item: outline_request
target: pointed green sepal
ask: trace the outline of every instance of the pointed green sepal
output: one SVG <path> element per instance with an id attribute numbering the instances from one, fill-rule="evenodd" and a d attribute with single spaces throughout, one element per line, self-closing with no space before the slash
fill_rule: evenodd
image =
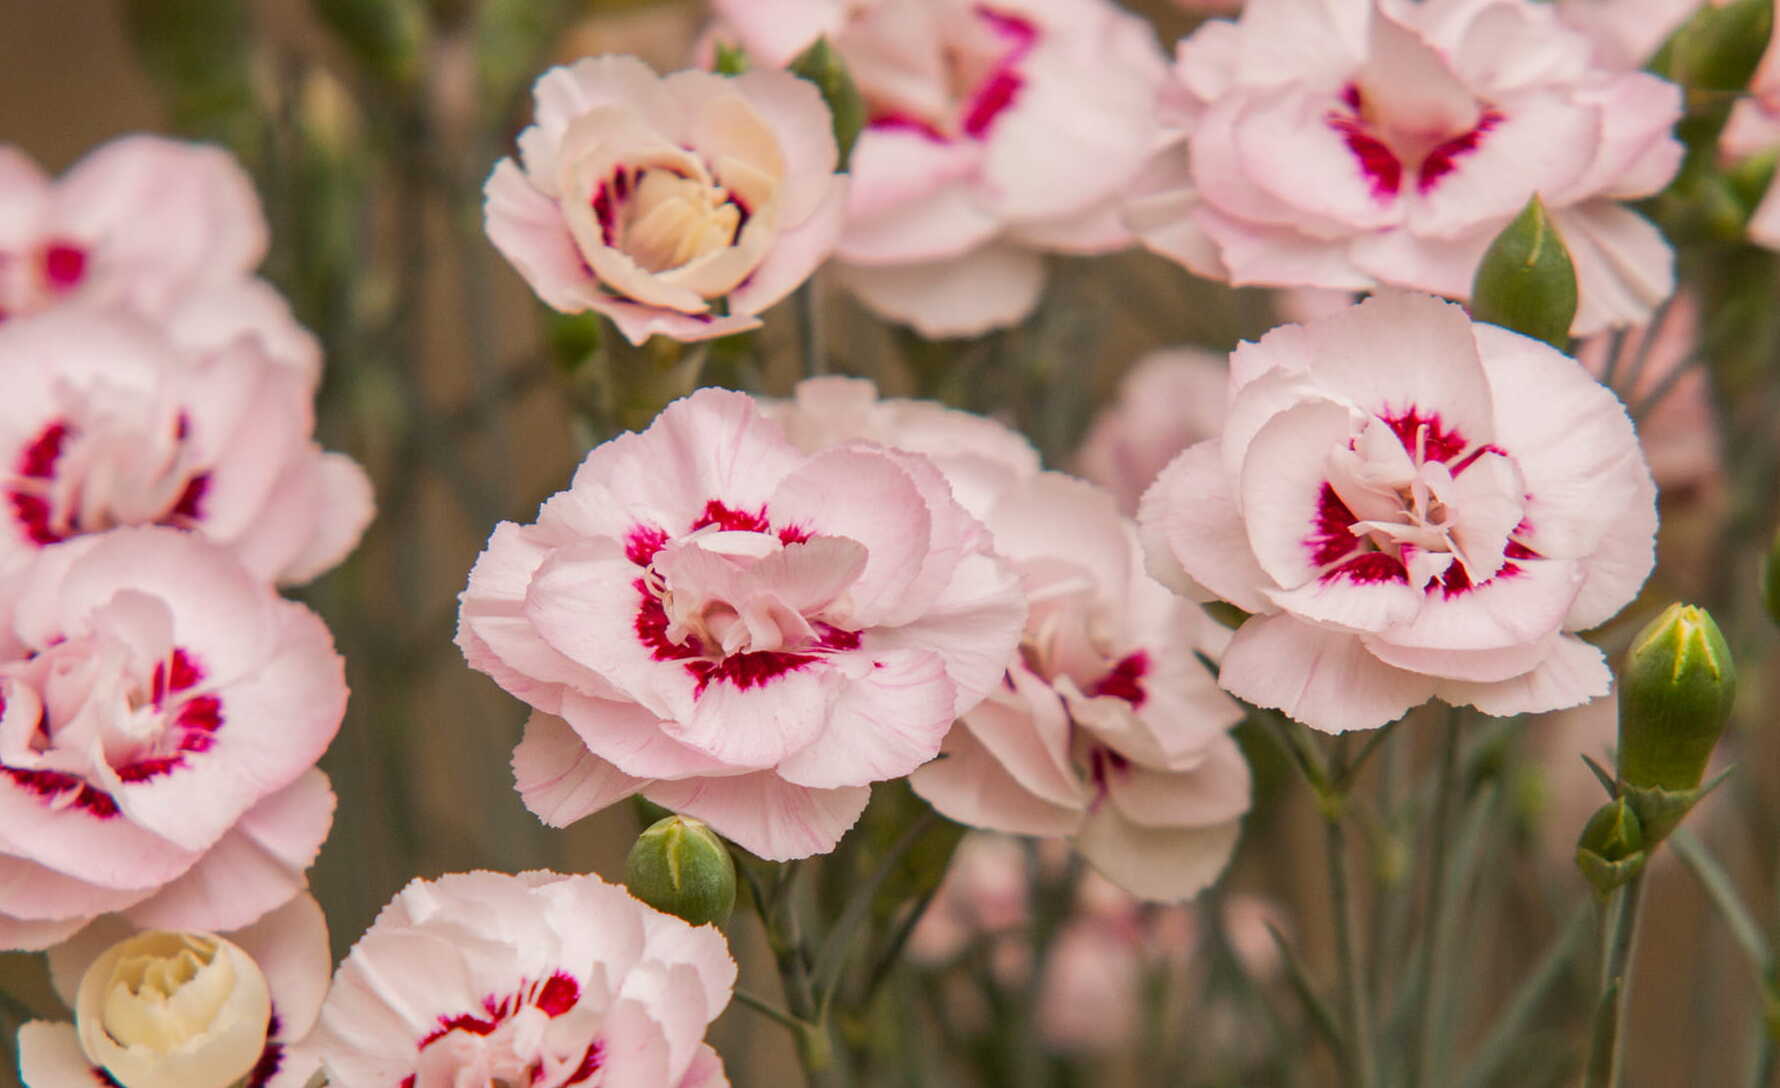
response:
<path id="1" fill-rule="evenodd" d="M 1626 656 L 1620 675 L 1618 762 L 1621 787 L 1656 788 L 1680 795 L 1700 785 L 1711 754 L 1728 720 L 1736 691 L 1736 671 L 1728 646 L 1710 614 L 1697 606 L 1673 604 L 1639 632 Z"/>
<path id="2" fill-rule="evenodd" d="M 1597 810 L 1587 823 L 1578 841 L 1576 862 L 1584 877 L 1603 901 L 1615 889 L 1628 882 L 1641 870 L 1647 859 L 1646 841 L 1640 817 L 1633 806 L 1623 798 L 1609 802 Z"/>
<path id="3" fill-rule="evenodd" d="M 864 126 L 866 114 L 865 103 L 842 58 L 823 36 L 795 58 L 788 67 L 791 72 L 815 84 L 831 111 L 833 128 L 839 156 L 837 170 L 846 171 L 851 150 Z"/>
<path id="4" fill-rule="evenodd" d="M 724 842 L 702 821 L 673 814 L 653 824 L 639 835 L 626 861 L 624 884 L 636 898 L 661 911 L 679 917 L 695 925 L 722 924 L 733 911 L 737 890 L 737 876 L 734 863 Z"/>
<path id="5" fill-rule="evenodd" d="M 1497 236 L 1483 256 L 1474 278 L 1470 306 L 1473 317 L 1543 340 L 1563 351 L 1577 307 L 1577 286 L 1573 263 L 1564 242 L 1536 193 L 1522 210 Z"/>
<path id="6" fill-rule="evenodd" d="M 1654 846 L 1666 838 L 1684 819 L 1690 811 L 1728 777 L 1732 768 L 1727 768 L 1706 785 L 1682 790 L 1626 785 L 1622 787 L 1622 798 L 1637 812 L 1647 846 Z"/>

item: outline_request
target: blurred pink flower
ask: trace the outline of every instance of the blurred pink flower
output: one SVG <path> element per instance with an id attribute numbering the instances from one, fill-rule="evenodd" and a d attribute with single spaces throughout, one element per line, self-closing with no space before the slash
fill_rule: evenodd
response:
<path id="1" fill-rule="evenodd" d="M 49 544 L 122 525 L 166 525 L 193 531 L 233 552 L 257 577 L 298 585 L 333 567 L 354 547 L 373 513 L 371 485 L 363 469 L 344 455 L 323 452 L 313 440 L 313 387 L 308 374 L 271 356 L 257 336 L 234 337 L 207 351 L 172 342 L 162 328 L 127 313 L 70 306 L 0 327 L 0 481 L 4 485 L 6 527 L 0 535 L 0 571 L 15 569 Z"/>
<path id="2" fill-rule="evenodd" d="M 1702 0 L 1556 0 L 1555 9 L 1561 22 L 1587 36 L 1594 46 L 1594 63 L 1605 68 L 1627 72 L 1642 67 L 1679 25 L 1703 5 Z"/>
<path id="3" fill-rule="evenodd" d="M 1020 652 L 1003 682 L 947 735 L 940 759 L 915 771 L 910 784 L 938 810 L 965 824 L 1028 835 L 1068 837 L 1092 865 L 1114 883 L 1146 899 L 1176 900 L 1192 896 L 1216 878 L 1233 850 L 1249 800 L 1249 768 L 1227 730 L 1243 716 L 1193 651 L 1216 655 L 1229 633 L 1144 573 L 1136 532 L 1107 493 L 1057 473 L 1034 478 L 999 500 L 988 518 L 997 553 L 1013 562 L 1031 604 Z"/>
<path id="4" fill-rule="evenodd" d="M 1079 474 L 1112 492 L 1123 514 L 1135 515 L 1141 495 L 1165 465 L 1188 446 L 1217 434 L 1222 427 L 1228 378 L 1223 356 L 1199 348 L 1176 348 L 1153 353 L 1138 361 L 1122 378 L 1115 399 L 1096 418 L 1076 455 Z"/>
<path id="5" fill-rule="evenodd" d="M 1025 608 L 1011 572 L 989 553 L 987 532 L 951 498 L 944 476 L 923 457 L 859 442 L 806 456 L 744 395 L 707 388 L 667 407 L 647 431 L 613 439 L 589 453 L 569 489 L 546 502 L 535 525 L 497 527 L 462 596 L 458 641 L 470 663 L 536 708 L 514 758 L 518 784 L 528 806 L 550 824 L 560 826 L 634 793 L 701 819 L 756 854 L 781 860 L 830 850 L 863 809 L 870 782 L 903 776 L 934 755 L 948 726 L 998 682 L 1016 645 Z"/>
<path id="6" fill-rule="evenodd" d="M 1431 697 L 1501 715 L 1560 709 L 1606 693 L 1611 677 L 1598 650 L 1569 633 L 1604 623 L 1635 595 L 1653 565 L 1654 486 L 1624 407 L 1577 363 L 1537 341 L 1467 319 L 1462 309 L 1426 296 L 1388 294 L 1321 321 L 1281 327 L 1232 354 L 1232 403 L 1224 435 L 1183 452 L 1145 494 L 1141 514 L 1152 572 L 1193 597 L 1221 597 L 1251 613 L 1224 654 L 1220 682 L 1232 694 L 1331 733 L 1381 726 Z"/>
<path id="7" fill-rule="evenodd" d="M 932 337 L 973 335 L 1018 322 L 1035 307 L 1044 283 L 1044 253 L 1095 254 L 1122 248 L 1132 240 L 1118 215 L 1120 195 L 1155 151 L 1161 134 L 1155 100 L 1165 80 L 1166 61 L 1147 22 L 1104 0 L 896 0 L 715 0 L 725 36 L 736 38 L 760 64 L 782 65 L 820 36 L 827 36 L 843 57 L 868 106 L 868 123 L 853 152 L 846 229 L 836 252 L 839 277 L 870 309 Z"/>
<path id="8" fill-rule="evenodd" d="M 235 159 L 220 148 L 136 134 L 114 140 L 91 152 L 59 180 L 51 180 L 30 158 L 14 147 L 0 145 L 0 321 L 46 309 L 66 300 L 120 304 L 158 318 L 174 310 L 188 295 L 246 279 L 267 252 L 267 228 L 250 180 Z"/>
<path id="9" fill-rule="evenodd" d="M 1027 924 L 1029 888 L 1025 853 L 1019 841 L 1006 835 L 970 832 L 960 841 L 937 893 L 913 931 L 908 945 L 910 957 L 918 963 L 939 964 L 952 959 L 976 940 L 1004 935 Z"/>
<path id="10" fill-rule="evenodd" d="M 272 1008 L 267 1041 L 258 1063 L 238 1088 L 304 1088 L 319 1067 L 317 1058 L 301 1045 L 315 1023 L 328 988 L 332 964 L 325 918 L 315 899 L 304 892 L 245 928 L 217 933 L 250 955 L 264 975 L 271 994 Z M 25 1024 L 19 1031 L 19 1060 L 23 1080 L 32 1088 L 85 1088 L 115 1083 L 85 1055 L 74 1024 L 37 1021 Z M 140 928 L 112 915 L 91 924 L 76 937 L 49 950 L 51 982 L 67 1007 L 76 1009 L 81 980 L 88 967 L 113 945 L 135 934 Z"/>
<path id="11" fill-rule="evenodd" d="M 315 763 L 338 730 L 347 700 L 342 663 L 322 622 L 304 606 L 280 598 L 219 548 L 188 532 L 149 528 L 111 530 L 44 549 L 29 565 L 0 583 L 0 948 L 42 948 L 64 939 L 101 914 L 119 911 L 139 927 L 219 931 L 244 926 L 297 893 L 331 822 L 334 797 Z"/>
<path id="12" fill-rule="evenodd" d="M 728 1084 L 719 1056 L 700 1039 L 731 998 L 737 971 L 722 933 L 712 926 L 696 927 L 652 909 L 595 876 L 474 872 L 410 882 L 382 911 L 337 971 L 313 1044 L 335 1088 L 440 1088 L 497 1083 L 546 1088 L 595 1083 L 604 1088 L 719 1088 Z"/>
<path id="13" fill-rule="evenodd" d="M 814 84 L 779 71 L 758 70 L 731 79 L 695 70 L 659 77 L 636 58 L 608 55 L 549 70 L 535 85 L 536 123 L 519 134 L 520 157 L 499 162 L 485 185 L 488 236 L 547 304 L 566 313 L 595 310 L 609 317 L 634 344 L 658 333 L 682 341 L 704 340 L 756 328 L 759 314 L 799 286 L 829 254 L 840 230 L 847 181 L 835 172 L 837 153 L 829 112 Z"/>
<path id="14" fill-rule="evenodd" d="M 1672 252 L 1656 228 L 1619 203 L 1661 190 L 1678 167 L 1682 150 L 1669 131 L 1680 114 L 1680 90 L 1655 76 L 1593 66 L 1591 41 L 1561 24 L 1549 5 L 1523 0 L 1433 0 L 1415 5 L 1350 0 L 1253 0 L 1237 22 L 1210 21 L 1180 44 L 1177 75 L 1186 145 L 1145 181 L 1127 216 L 1149 247 L 1203 275 L 1240 284 L 1368 289 L 1384 283 L 1466 298 L 1480 256 L 1493 238 L 1536 192 L 1550 209 L 1575 261 L 1581 296 L 1574 327 L 1578 335 L 1642 320 L 1673 288 Z"/>

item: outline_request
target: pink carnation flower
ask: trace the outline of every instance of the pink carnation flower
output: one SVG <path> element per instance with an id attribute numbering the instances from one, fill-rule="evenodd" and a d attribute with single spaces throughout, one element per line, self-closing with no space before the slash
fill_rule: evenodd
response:
<path id="1" fill-rule="evenodd" d="M 715 0 L 725 33 L 739 40 L 758 62 L 780 66 L 824 34 L 841 54 L 868 105 L 868 124 L 853 152 L 846 229 L 836 253 L 841 279 L 871 309 L 931 337 L 972 335 L 1020 321 L 1036 305 L 1044 283 L 1043 253 L 1098 254 L 1121 248 L 1132 241 L 1118 214 L 1119 197 L 1160 144 L 1155 99 L 1166 78 L 1166 61 L 1147 22 L 1104 0 L 863 0 Z"/>
<path id="2" fill-rule="evenodd" d="M 1139 360 L 1122 378 L 1114 401 L 1098 414 L 1076 455 L 1076 468 L 1080 475 L 1112 492 L 1124 514 L 1134 515 L 1143 492 L 1167 464 L 1186 447 L 1218 433 L 1222 427 L 1228 378 L 1223 357 L 1199 348 L 1178 348 L 1155 352 Z"/>
<path id="3" fill-rule="evenodd" d="M 757 70 L 732 79 L 696 70 L 659 77 L 634 57 L 604 56 L 549 70 L 535 85 L 536 123 L 519 135 L 520 157 L 499 162 L 485 185 L 488 236 L 547 304 L 564 312 L 599 311 L 636 344 L 657 333 L 682 341 L 704 340 L 758 327 L 757 315 L 792 291 L 827 257 L 840 230 L 846 179 L 834 173 L 838 157 L 829 111 L 814 85 L 782 71 Z"/>
<path id="4" fill-rule="evenodd" d="M 121 912 L 136 926 L 216 931 L 244 926 L 296 894 L 331 822 L 334 797 L 315 763 L 339 728 L 347 699 L 342 664 L 323 622 L 305 607 L 280 598 L 219 548 L 190 533 L 147 527 L 85 536 L 42 551 L 29 565 L 0 583 L 0 948 L 39 948 L 62 940 L 102 913 Z"/>
<path id="5" fill-rule="evenodd" d="M 657 912 L 595 876 L 474 872 L 411 882 L 386 906 L 340 967 L 322 1011 L 314 1046 L 335 1088 L 440 1088 L 497 1083 L 540 1088 L 598 1085 L 602 1088 L 721 1088 L 728 1084 L 719 1056 L 700 1038 L 729 1001 L 737 973 L 722 934 Z"/>
<path id="6" fill-rule="evenodd" d="M 143 135 L 119 138 L 93 151 L 58 181 L 53 181 L 27 156 L 14 147 L 0 145 L 0 320 L 42 310 L 71 299 L 122 304 L 160 317 L 191 294 L 247 278 L 266 253 L 268 232 L 250 180 L 232 156 L 218 148 Z"/>
<path id="7" fill-rule="evenodd" d="M 1278 328 L 1232 354 L 1231 409 L 1222 438 L 1199 442 L 1174 461 L 1145 495 L 1141 511 L 1152 572 L 1193 596 L 1222 598 L 1251 613 L 1223 657 L 1220 681 L 1232 694 L 1331 733 L 1380 726 L 1433 696 L 1501 716 L 1567 707 L 1607 692 L 1611 677 L 1599 651 L 1571 634 L 1607 620 L 1634 597 L 1653 565 L 1654 487 L 1624 407 L 1577 363 L 1537 341 L 1467 319 L 1461 309 L 1425 296 L 1387 294 L 1320 321 Z"/>
<path id="8" fill-rule="evenodd" d="M 1002 498 L 988 519 L 997 553 L 1013 561 L 1031 605 L 1019 659 L 1008 667 L 1005 681 L 950 732 L 938 760 L 915 771 L 910 784 L 941 813 L 969 825 L 1030 835 L 1065 836 L 1109 880 L 1143 898 L 1174 901 L 1197 893 L 1221 872 L 1234 847 L 1249 800 L 1249 768 L 1226 731 L 1243 716 L 1193 651 L 1217 652 L 1229 634 L 1194 607 L 1145 574 L 1136 532 L 1105 492 L 1058 474 L 1046 474 Z"/>
<path id="9" fill-rule="evenodd" d="M 1523 0 L 1435 0 L 1414 4 L 1376 0 L 1254 0 L 1236 22 L 1209 22 L 1180 44 L 1177 70 L 1188 145 L 1130 206 L 1129 218 L 1150 248 L 1202 274 L 1240 284 L 1368 289 L 1385 283 L 1466 298 L 1479 260 L 1492 239 L 1536 192 L 1553 214 L 1576 266 L 1580 291 L 1575 333 L 1641 321 L 1673 288 L 1672 251 L 1655 228 L 1619 202 L 1653 195 L 1675 174 L 1683 150 L 1669 130 L 1680 115 L 1680 90 L 1653 76 L 1595 66 L 1590 39 L 1564 26 L 1549 5 Z"/>
<path id="10" fill-rule="evenodd" d="M 755 854 L 780 860 L 830 850 L 867 802 L 867 783 L 902 776 L 934 755 L 950 723 L 998 681 L 1017 641 L 1025 609 L 1011 574 L 988 554 L 987 533 L 952 498 L 942 475 L 922 457 L 861 443 L 805 456 L 744 395 L 705 389 L 668 407 L 645 432 L 622 436 L 591 451 L 568 490 L 546 502 L 535 525 L 497 527 L 462 596 L 458 641 L 470 663 L 536 708 L 514 760 L 519 789 L 533 812 L 558 827 L 639 791 L 661 805 L 699 817 Z"/>
<path id="11" fill-rule="evenodd" d="M 263 974 L 272 1000 L 267 1040 L 258 1062 L 237 1088 L 305 1088 L 320 1063 L 302 1044 L 317 1020 L 329 984 L 332 962 L 325 917 L 314 898 L 303 892 L 246 928 L 217 933 L 249 954 Z M 24 1024 L 19 1031 L 19 1068 L 29 1088 L 91 1088 L 116 1082 L 85 1055 L 74 1024 L 37 1021 Z M 77 1009 L 81 981 L 88 968 L 111 946 L 134 935 L 140 928 L 114 916 L 100 920 L 48 953 L 51 981 L 66 1006 Z"/>
<path id="12" fill-rule="evenodd" d="M 4 531 L 0 533 L 0 570 L 14 569 L 49 544 L 122 525 L 165 525 L 192 530 L 229 549 L 257 576 L 291 585 L 310 580 L 336 564 L 353 548 L 373 513 L 370 482 L 361 468 L 343 455 L 323 452 L 311 438 L 314 422 L 310 375 L 272 357 L 257 337 L 241 336 L 205 352 L 171 342 L 163 330 L 129 314 L 67 307 L 0 327 L 0 484 L 4 489 Z"/>

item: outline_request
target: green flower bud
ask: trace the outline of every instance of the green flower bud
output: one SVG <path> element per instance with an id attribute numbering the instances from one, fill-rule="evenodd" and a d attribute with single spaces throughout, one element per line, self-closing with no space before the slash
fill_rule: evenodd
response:
<path id="1" fill-rule="evenodd" d="M 1474 278 L 1470 307 L 1473 317 L 1540 339 L 1562 350 L 1566 346 L 1578 299 L 1574 266 L 1564 243 L 1536 193 L 1520 214 L 1499 233 L 1482 258 Z"/>
<path id="2" fill-rule="evenodd" d="M 1748 85 L 1768 44 L 1772 30 L 1773 0 L 1736 0 L 1723 6 L 1705 5 L 1672 36 L 1662 55 L 1668 76 L 1687 87 L 1700 90 L 1731 92 L 1742 90 Z"/>
<path id="3" fill-rule="evenodd" d="M 1605 804 L 1588 821 L 1578 841 L 1576 862 L 1584 877 L 1603 899 L 1618 887 L 1632 879 L 1643 866 L 1647 857 L 1641 822 L 1632 806 L 1622 797 Z"/>
<path id="4" fill-rule="evenodd" d="M 865 103 L 841 57 L 824 37 L 819 39 L 793 60 L 789 66 L 791 72 L 816 84 L 831 111 L 834 133 L 839 151 L 838 169 L 845 171 L 851 150 L 865 123 Z"/>
<path id="5" fill-rule="evenodd" d="M 1619 702 L 1619 779 L 1624 786 L 1675 792 L 1692 791 L 1700 785 L 1707 763 L 1728 719 L 1735 693 L 1736 675 L 1729 649 L 1715 622 L 1703 608 L 1674 603 L 1636 635 L 1622 668 Z"/>
<path id="6" fill-rule="evenodd" d="M 627 859 L 624 882 L 632 894 L 646 904 L 696 925 L 723 923 L 733 911 L 738 887 L 734 863 L 724 842 L 702 821 L 673 814 L 652 824 L 638 837 Z"/>

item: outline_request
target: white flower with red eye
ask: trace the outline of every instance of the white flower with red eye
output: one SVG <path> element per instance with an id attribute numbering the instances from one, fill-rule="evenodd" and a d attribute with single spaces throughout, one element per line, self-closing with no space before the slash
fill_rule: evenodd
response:
<path id="1" fill-rule="evenodd" d="M 14 147 L 0 146 L 0 321 L 50 308 L 68 299 L 122 304 L 143 313 L 162 317 L 193 292 L 247 278 L 266 253 L 268 231 L 249 178 L 232 156 L 218 148 L 138 134 L 118 139 L 97 148 L 59 180 L 52 180 L 28 157 Z"/>
<path id="2" fill-rule="evenodd" d="M 1249 798 L 1249 769 L 1227 731 L 1243 714 L 1194 653 L 1217 654 L 1229 633 L 1145 574 L 1134 527 L 1118 514 L 1113 497 L 1083 482 L 1047 473 L 1004 495 L 988 519 L 998 553 L 1014 563 L 1031 606 L 1019 653 L 1001 685 L 952 729 L 938 759 L 912 774 L 911 785 L 940 812 L 969 825 L 1030 835 L 1066 836 L 1105 877 L 1145 899 L 1176 900 L 1195 894 L 1217 877 L 1232 852 Z"/>
<path id="3" fill-rule="evenodd" d="M 213 1088 L 201 1076 L 215 1068 L 213 1050 L 222 1049 L 228 1036 L 244 1033 L 260 1042 L 244 1077 L 214 1080 L 214 1088 L 305 1088 L 320 1063 L 303 1044 L 320 1012 L 333 966 L 325 919 L 315 899 L 303 892 L 246 928 L 213 934 L 165 934 L 147 953 L 174 951 L 173 957 L 151 956 L 120 964 L 115 982 L 128 985 L 136 1000 L 106 1002 L 107 990 L 100 990 L 81 1003 L 82 981 L 112 946 L 137 936 L 139 928 L 116 916 L 101 919 L 48 952 L 51 979 L 61 999 L 82 1020 L 99 1024 L 107 1035 L 105 1051 L 131 1050 L 129 1070 L 158 1077 L 156 1083 L 187 1088 Z M 30 1088 L 92 1088 L 96 1085 L 135 1084 L 135 1079 L 106 1072 L 84 1049 L 74 1024 L 37 1021 L 25 1024 L 19 1031 L 20 1071 Z M 243 990 L 255 971 L 262 979 L 271 1010 L 255 1024 L 231 1022 L 234 1003 L 218 981 Z M 243 954 L 251 960 L 253 971 L 230 958 Z"/>
<path id="4" fill-rule="evenodd" d="M 1025 608 L 1010 572 L 988 553 L 987 534 L 952 497 L 941 472 L 918 455 L 857 443 L 806 456 L 745 395 L 707 389 L 669 406 L 645 432 L 621 436 L 589 452 L 568 490 L 546 502 L 535 524 L 498 526 L 462 594 L 458 640 L 469 662 L 537 709 L 514 759 L 519 788 L 529 808 L 559 826 L 635 793 L 700 819 L 760 856 L 781 859 L 828 851 L 863 810 L 869 783 L 905 775 L 935 754 L 949 725 L 998 681 L 1017 643 Z"/>
<path id="5" fill-rule="evenodd" d="M 695 927 L 654 910 L 597 877 L 475 872 L 413 881 L 385 907 L 339 968 L 313 1044 L 335 1088 L 453 1088 L 465 1085 L 507 1084 L 541 1088 L 722 1088 L 728 1084 L 720 1059 L 700 1038 L 730 999 L 737 972 L 722 934 L 713 926 Z"/>
<path id="6" fill-rule="evenodd" d="M 1673 289 L 1672 252 L 1658 231 L 1620 202 L 1655 194 L 1675 174 L 1683 150 L 1670 131 L 1680 114 L 1680 89 L 1652 75 L 1595 67 L 1588 38 L 1562 25 L 1549 5 L 1526 0 L 1367 0 L 1255 0 L 1236 22 L 1209 22 L 1180 44 L 1176 78 L 1186 101 L 1186 146 L 1129 206 L 1127 218 L 1150 248 L 1202 274 L 1240 284 L 1366 289 L 1388 284 L 1465 298 L 1484 249 L 1536 193 L 1551 212 L 1576 265 L 1580 299 L 1573 330 L 1579 335 L 1641 320 Z"/>
<path id="7" fill-rule="evenodd" d="M 488 236 L 546 303 L 563 312 L 596 311 L 607 315 L 633 343 L 658 333 L 681 341 L 703 340 L 756 328 L 757 315 L 799 286 L 830 253 L 841 226 L 847 179 L 834 173 L 838 158 L 830 114 L 814 85 L 782 71 L 754 71 L 732 79 L 694 70 L 659 77 L 635 57 L 605 56 L 550 70 L 535 85 L 536 123 L 519 135 L 520 160 L 502 159 L 486 183 Z"/>
<path id="8" fill-rule="evenodd" d="M 241 927 L 294 896 L 331 823 L 334 797 L 314 764 L 339 728 L 347 698 L 342 664 L 324 624 L 306 608 L 280 598 L 223 551 L 195 535 L 162 527 L 91 534 L 48 549 L 0 584 L 0 947 L 43 947 L 65 938 L 102 913 L 121 912 L 134 924 L 162 929 L 219 930 Z"/>
<path id="9" fill-rule="evenodd" d="M 1147 22 L 1104 0 L 816 0 L 716 0 L 722 33 L 741 42 L 758 63 L 783 64 L 822 35 L 828 37 L 845 61 L 868 106 L 868 123 L 853 151 L 846 228 L 836 252 L 842 280 L 867 306 L 930 337 L 972 335 L 1021 320 L 1038 302 L 1044 279 L 1043 253 L 1105 253 L 1131 243 L 1118 214 L 1119 197 L 1153 154 L 1161 132 L 1154 102 L 1166 79 L 1166 61 Z"/>
<path id="10" fill-rule="evenodd" d="M 32 320 L 0 326 L 0 514 L 0 571 L 15 568 L 47 545 L 120 526 L 159 524 L 194 531 L 231 550 L 258 576 L 293 585 L 312 579 L 341 560 L 356 543 L 373 512 L 370 482 L 361 468 L 343 455 L 322 452 L 312 440 L 313 402 L 309 375 L 270 356 L 257 338 L 239 337 L 210 352 L 174 345 L 161 329 L 131 315 L 67 306 Z"/>
<path id="11" fill-rule="evenodd" d="M 1570 633 L 1603 624 L 1635 596 L 1654 562 L 1655 488 L 1624 407 L 1577 363 L 1536 340 L 1467 319 L 1461 308 L 1425 296 L 1387 295 L 1301 326 L 1289 324 L 1239 348 L 1231 358 L 1231 405 L 1223 435 L 1185 450 L 1145 494 L 1140 513 L 1152 572 L 1192 596 L 1220 597 L 1251 613 L 1222 659 L 1221 684 L 1235 695 L 1329 732 L 1377 727 L 1433 696 L 1500 716 L 1557 709 L 1606 693 L 1611 678 L 1599 651 Z"/>

